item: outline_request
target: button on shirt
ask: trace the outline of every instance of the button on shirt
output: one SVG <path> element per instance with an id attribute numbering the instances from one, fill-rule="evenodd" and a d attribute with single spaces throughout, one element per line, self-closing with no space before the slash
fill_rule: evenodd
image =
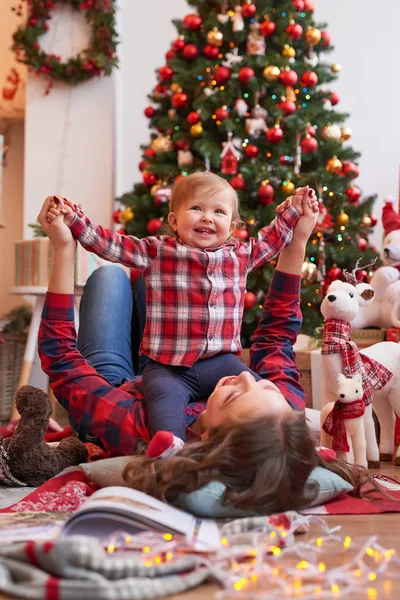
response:
<path id="1" fill-rule="evenodd" d="M 93 252 L 103 259 L 137 269 L 144 274 L 146 283 L 147 305 L 146 324 L 141 346 L 141 353 L 160 363 L 172 365 L 191 366 L 199 359 L 207 358 L 220 353 L 241 353 L 240 334 L 247 274 L 252 270 L 275 257 L 292 240 L 293 228 L 300 216 L 294 207 L 290 206 L 271 223 L 259 231 L 258 238 L 252 238 L 246 243 L 233 240 L 216 249 L 201 249 L 185 245 L 178 239 L 167 236 L 139 238 L 122 235 L 93 224 L 82 212 L 76 213 L 71 228 L 72 233 L 85 249 Z"/>

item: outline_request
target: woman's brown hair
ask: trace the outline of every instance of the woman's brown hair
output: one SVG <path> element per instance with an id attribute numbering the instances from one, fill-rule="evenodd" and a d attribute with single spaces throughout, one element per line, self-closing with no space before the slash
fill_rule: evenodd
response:
<path id="1" fill-rule="evenodd" d="M 318 493 L 318 484 L 306 483 L 311 472 L 317 465 L 322 466 L 338 474 L 354 487 L 353 496 L 362 497 L 361 487 L 369 481 L 375 490 L 379 488 L 371 478 L 366 469 L 337 460 L 326 462 L 316 452 L 316 443 L 310 433 L 303 414 L 295 412 L 290 417 L 268 417 L 226 424 L 211 431 L 207 440 L 189 442 L 176 454 L 166 460 L 156 460 L 143 456 L 136 456 L 124 469 L 124 477 L 129 486 L 166 501 L 172 501 L 181 493 L 191 493 L 211 481 L 219 481 L 227 486 L 222 501 L 223 505 L 244 509 L 261 514 L 300 509 L 309 505 Z"/>

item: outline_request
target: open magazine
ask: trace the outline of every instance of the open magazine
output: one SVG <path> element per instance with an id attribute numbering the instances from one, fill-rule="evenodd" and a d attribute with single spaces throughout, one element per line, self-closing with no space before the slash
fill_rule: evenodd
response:
<path id="1" fill-rule="evenodd" d="M 211 551 L 220 548 L 220 537 L 217 523 L 210 519 L 201 519 L 158 500 L 142 492 L 122 486 L 113 486 L 100 489 L 91 495 L 65 524 L 62 530 L 61 537 L 73 535 L 87 535 L 105 539 L 117 530 L 133 535 L 144 530 L 154 530 L 184 535 L 187 542 L 199 551 Z"/>

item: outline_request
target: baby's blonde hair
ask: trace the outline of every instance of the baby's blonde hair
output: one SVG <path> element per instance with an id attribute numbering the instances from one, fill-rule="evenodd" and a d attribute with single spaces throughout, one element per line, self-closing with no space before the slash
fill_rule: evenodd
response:
<path id="1" fill-rule="evenodd" d="M 226 180 L 216 174 L 208 172 L 195 172 L 185 177 L 184 177 L 174 184 L 172 188 L 172 194 L 169 203 L 169 208 L 170 212 L 174 212 L 184 203 L 189 199 L 194 197 L 197 191 L 206 195 L 211 196 L 224 191 L 228 191 L 232 201 L 232 221 L 237 227 L 240 223 L 239 204 L 238 196 L 236 192 Z"/>

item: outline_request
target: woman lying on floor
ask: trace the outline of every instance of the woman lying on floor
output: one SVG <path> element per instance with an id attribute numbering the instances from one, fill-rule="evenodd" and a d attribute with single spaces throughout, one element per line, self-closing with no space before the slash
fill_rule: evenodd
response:
<path id="1" fill-rule="evenodd" d="M 223 377 L 207 401 L 190 405 L 186 410 L 187 434 L 192 438 L 179 452 L 167 459 L 157 461 L 142 455 L 132 459 L 125 471 L 125 477 L 130 486 L 163 499 L 172 500 L 180 493 L 197 490 L 209 481 L 216 480 L 226 485 L 224 504 L 263 513 L 268 513 L 304 507 L 319 491 L 305 484 L 314 466 L 321 465 L 337 473 L 352 484 L 358 494 L 362 484 L 369 479 L 367 471 L 338 461 L 325 462 L 315 450 L 316 443 L 305 420 L 305 396 L 294 360 L 293 346 L 301 325 L 300 300 L 301 269 L 307 241 L 315 225 L 316 215 L 306 208 L 295 228 L 292 242 L 281 254 L 267 296 L 251 349 L 251 370 L 234 377 Z M 38 219 L 54 246 L 54 262 L 39 333 L 39 349 L 43 370 L 48 374 L 55 396 L 69 414 L 71 425 L 83 441 L 96 441 L 109 452 L 130 455 L 138 451 L 138 440 L 149 441 L 146 401 L 141 392 L 141 376 L 135 376 L 131 354 L 136 340 L 140 336 L 143 320 L 139 317 L 132 325 L 132 290 L 124 270 L 114 266 L 101 267 L 88 281 L 81 303 L 81 323 L 77 348 L 74 320 L 74 264 L 76 244 L 61 214 L 50 224 L 45 220 L 49 206 L 45 202 Z M 136 296 L 144 295 L 140 282 Z"/>

